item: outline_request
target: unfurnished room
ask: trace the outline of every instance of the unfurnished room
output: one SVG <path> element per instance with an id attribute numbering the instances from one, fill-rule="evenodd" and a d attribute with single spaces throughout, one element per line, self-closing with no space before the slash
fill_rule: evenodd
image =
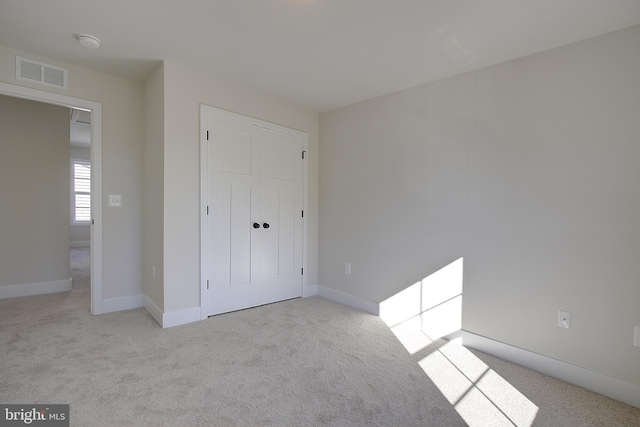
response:
<path id="1" fill-rule="evenodd" d="M 640 426 L 640 2 L 636 0 L 422 0 L 336 0 L 34 1 L 0 0 L 0 426 L 107 426 Z"/>

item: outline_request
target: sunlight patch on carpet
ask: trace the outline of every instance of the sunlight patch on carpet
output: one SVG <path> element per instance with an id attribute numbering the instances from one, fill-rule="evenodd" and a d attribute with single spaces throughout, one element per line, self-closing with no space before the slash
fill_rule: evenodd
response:
<path id="1" fill-rule="evenodd" d="M 469 426 L 503 425 L 508 426 L 527 427 L 532 426 L 539 408 L 523 395 L 514 387 L 454 339 L 418 362 L 421 367 Z"/>
<path id="2" fill-rule="evenodd" d="M 441 346 L 442 338 L 462 329 L 463 258 L 459 258 L 441 269 L 417 282 L 380 303 L 380 316 L 407 351 L 412 355 L 428 349 L 433 344 L 437 344 L 434 349 L 418 364 L 469 426 L 505 426 L 530 427 L 536 418 L 538 407 L 461 344 L 461 339 L 452 340 Z"/>

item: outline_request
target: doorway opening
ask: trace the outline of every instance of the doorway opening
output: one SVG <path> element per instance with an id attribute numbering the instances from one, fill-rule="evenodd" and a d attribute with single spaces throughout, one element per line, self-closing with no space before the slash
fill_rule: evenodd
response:
<path id="1" fill-rule="evenodd" d="M 101 162 L 101 107 L 100 103 L 11 84 L 0 82 L 0 95 L 2 95 L 62 106 L 72 109 L 87 112 L 90 118 L 89 132 L 91 141 L 89 152 L 91 167 L 90 175 L 91 179 L 90 228 L 89 250 L 90 254 L 90 284 L 91 300 L 90 309 L 92 314 L 102 314 L 102 213 L 101 190 L 102 185 Z"/>
<path id="2" fill-rule="evenodd" d="M 90 288 L 91 278 L 91 253 L 90 249 L 91 231 L 91 160 L 90 156 L 91 140 L 91 112 L 77 109 L 70 109 L 70 227 L 70 271 L 72 283 L 72 289 L 85 289 Z"/>

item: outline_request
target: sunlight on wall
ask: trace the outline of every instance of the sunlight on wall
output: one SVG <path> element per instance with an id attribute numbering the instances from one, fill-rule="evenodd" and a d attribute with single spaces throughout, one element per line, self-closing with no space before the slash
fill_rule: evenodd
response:
<path id="1" fill-rule="evenodd" d="M 420 366 L 469 426 L 505 426 L 530 427 L 536 418 L 538 407 L 462 345 L 461 339 L 452 340 L 446 343 L 442 338 L 461 329 L 463 282 L 463 258 L 460 258 L 379 304 L 380 316 L 411 355 L 421 352 L 430 353 L 419 361 Z"/>
<path id="2" fill-rule="evenodd" d="M 412 355 L 431 344 L 435 340 L 457 331 L 461 329 L 463 273 L 463 258 L 459 258 L 441 269 L 386 300 L 380 303 L 379 308 L 381 317 Z"/>

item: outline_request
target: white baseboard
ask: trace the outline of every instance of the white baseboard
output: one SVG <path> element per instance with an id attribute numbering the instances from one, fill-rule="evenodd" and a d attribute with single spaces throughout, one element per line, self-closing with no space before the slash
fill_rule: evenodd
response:
<path id="1" fill-rule="evenodd" d="M 194 322 L 201 320 L 201 311 L 200 307 L 194 307 L 194 308 L 183 310 L 165 313 L 163 315 L 162 327 L 167 328 L 181 325 Z"/>
<path id="2" fill-rule="evenodd" d="M 53 293 L 68 291 L 72 290 L 72 282 L 70 278 L 66 280 L 63 280 L 46 282 L 32 283 L 13 285 L 0 286 L 0 299 L 30 296 Z"/>
<path id="3" fill-rule="evenodd" d="M 163 322 L 162 323 L 163 314 L 162 312 L 157 306 L 149 297 L 145 296 L 144 297 L 144 307 L 149 313 L 157 322 L 161 327 Z"/>
<path id="4" fill-rule="evenodd" d="M 90 246 L 90 241 L 71 241 L 70 243 L 70 247 L 73 248 L 89 248 Z"/>
<path id="5" fill-rule="evenodd" d="M 459 331 L 446 337 L 448 339 L 462 338 L 463 345 L 517 364 L 567 382 L 574 384 L 630 405 L 640 408 L 640 386 L 628 383 L 555 359 L 503 343 L 465 331 Z"/>
<path id="6" fill-rule="evenodd" d="M 356 296 L 322 286 L 318 286 L 317 294 L 331 300 L 375 315 L 379 315 L 379 304 Z"/>
<path id="7" fill-rule="evenodd" d="M 149 298 L 145 296 L 144 299 L 144 307 L 158 323 L 163 328 L 167 328 L 181 325 L 194 322 L 201 320 L 201 308 L 197 307 L 189 309 L 166 313 L 159 309 L 155 303 Z"/>
<path id="8" fill-rule="evenodd" d="M 107 299 L 102 300 L 102 309 L 101 313 L 107 313 L 126 310 L 140 308 L 144 306 L 144 295 L 133 295 L 135 296 L 122 297 Z"/>
<path id="9" fill-rule="evenodd" d="M 303 293 L 302 297 L 304 298 L 318 295 L 318 286 L 316 285 L 310 285 L 308 286 L 304 286 L 303 289 Z"/>

